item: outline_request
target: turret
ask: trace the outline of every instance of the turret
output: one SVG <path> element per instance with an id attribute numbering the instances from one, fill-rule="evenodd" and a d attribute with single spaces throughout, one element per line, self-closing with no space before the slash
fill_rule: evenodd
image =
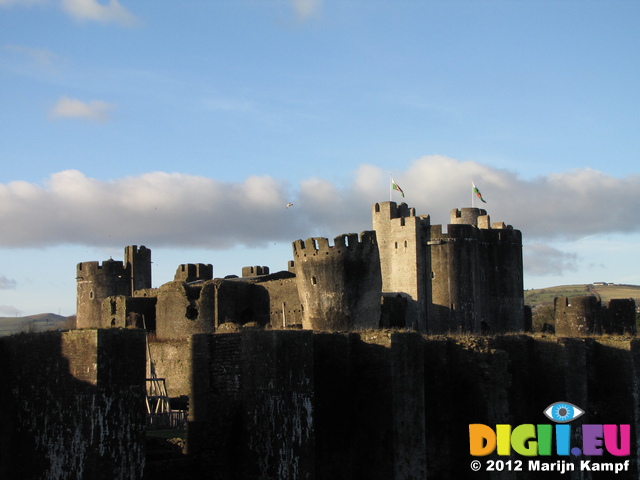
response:
<path id="1" fill-rule="evenodd" d="M 117 296 L 132 296 L 135 291 L 151 288 L 151 250 L 143 246 L 138 247 L 134 245 L 125 247 L 124 252 L 125 261 L 116 261 L 112 259 L 105 261 L 101 264 L 96 261 L 78 263 L 76 276 L 77 284 L 77 328 L 105 328 L 111 326 L 112 320 L 109 315 L 103 316 L 102 302 L 108 297 Z"/>
<path id="2" fill-rule="evenodd" d="M 115 261 L 111 259 L 101 263 L 95 261 L 79 263 L 77 267 L 77 317 L 76 324 L 77 328 L 107 328 L 109 324 L 103 324 L 101 316 L 102 301 L 109 296 L 126 295 L 131 295 L 131 278 L 129 272 L 125 267 L 122 261 Z"/>
<path id="3" fill-rule="evenodd" d="M 131 278 L 131 292 L 151 288 L 152 284 L 152 273 L 151 250 L 143 246 L 138 247 L 135 245 L 125 247 L 124 256 L 124 264 L 129 267 Z"/>

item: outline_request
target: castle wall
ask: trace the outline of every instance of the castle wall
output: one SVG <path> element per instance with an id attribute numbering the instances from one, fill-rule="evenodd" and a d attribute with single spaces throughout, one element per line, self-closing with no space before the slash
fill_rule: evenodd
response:
<path id="1" fill-rule="evenodd" d="M 389 480 L 423 478 L 450 480 L 469 477 L 469 424 L 550 424 L 542 412 L 553 403 L 567 400 L 586 412 L 571 424 L 574 445 L 580 445 L 579 427 L 584 424 L 630 424 L 632 457 L 570 457 L 544 456 L 539 460 L 618 462 L 630 459 L 629 469 L 618 473 L 616 479 L 633 480 L 639 477 L 640 439 L 640 341 L 621 338 L 542 338 L 529 335 L 430 337 L 411 332 L 376 331 L 341 333 L 317 333 L 301 330 L 276 331 L 247 329 L 235 334 L 199 334 L 187 342 L 160 342 L 153 348 L 158 365 L 191 380 L 188 455 L 179 461 L 186 479 L 212 477 L 227 480 L 239 478 L 345 480 L 355 478 Z M 95 479 L 142 479 L 144 464 L 144 331 L 125 329 L 106 329 L 19 335 L 0 339 L 0 478 Z M 512 472 L 483 470 L 473 476 L 491 480 L 511 478 Z M 541 477 L 539 472 L 522 471 L 517 478 L 527 480 Z M 586 478 L 578 470 L 557 476 L 574 480 Z M 182 395 L 186 387 L 177 385 L 171 396 Z M 515 454 L 502 460 L 522 458 Z"/>
<path id="2" fill-rule="evenodd" d="M 216 478 L 256 478 L 285 480 L 314 479 L 313 366 L 313 333 L 306 331 L 267 331 L 245 330 L 239 334 L 199 335 L 192 343 L 199 373 L 193 376 L 192 397 L 190 402 L 192 407 L 188 431 L 190 454 L 201 457 L 203 473 Z"/>
<path id="3" fill-rule="evenodd" d="M 101 317 L 104 328 L 112 327 L 119 328 L 145 328 L 150 331 L 155 331 L 155 315 L 156 297 L 131 297 L 122 295 L 108 297 L 102 302 Z"/>
<path id="4" fill-rule="evenodd" d="M 261 326 L 267 325 L 270 320 L 268 291 L 260 284 L 255 284 L 238 279 L 213 279 L 213 280 L 192 284 L 176 281 L 165 284 L 159 288 L 156 312 L 156 334 L 159 339 L 185 339 L 195 334 L 214 332 L 223 323 L 231 323 L 242 325 L 253 322 Z"/>
<path id="5" fill-rule="evenodd" d="M 334 246 L 330 246 L 326 238 L 310 238 L 305 241 L 299 240 L 293 242 L 293 248 L 298 292 L 303 308 L 303 327 L 307 329 L 322 330 L 354 330 L 378 327 L 380 316 L 381 284 L 380 263 L 375 232 L 362 232 L 359 240 L 357 234 L 342 235 L 334 238 Z"/>
<path id="6" fill-rule="evenodd" d="M 426 249 L 427 234 L 430 223 L 429 217 L 416 217 L 414 208 L 410 208 L 404 203 L 398 205 L 394 202 L 382 202 L 374 204 L 372 211 L 372 221 L 376 236 L 379 250 L 383 292 L 392 296 L 399 294 L 407 299 L 407 327 L 415 328 L 421 331 L 425 331 L 427 306 L 430 299 L 430 294 L 428 273 L 431 269 Z"/>
<path id="7" fill-rule="evenodd" d="M 636 335 L 636 305 L 634 299 L 613 299 L 609 301 L 602 321 L 603 332 L 607 334 L 632 335 Z"/>
<path id="8" fill-rule="evenodd" d="M 215 299 L 214 293 L 211 288 L 204 288 L 204 284 L 188 285 L 182 281 L 174 281 L 162 285 L 158 290 L 156 310 L 156 336 L 160 339 L 186 339 L 193 334 L 213 332 L 215 328 L 214 323 Z"/>
<path id="9" fill-rule="evenodd" d="M 207 458 L 206 471 L 214 471 L 222 478 L 296 478 L 291 469 L 275 474 L 278 455 L 290 451 L 289 464 L 306 466 L 305 478 L 334 480 L 358 478 L 387 480 L 421 478 L 456 479 L 469 477 L 469 424 L 482 423 L 493 427 L 497 424 L 551 423 L 542 412 L 553 403 L 566 400 L 585 410 L 585 415 L 571 423 L 574 433 L 584 423 L 630 424 L 638 432 L 638 372 L 640 344 L 637 340 L 549 339 L 520 335 L 480 337 L 425 337 L 416 333 L 382 331 L 342 333 L 253 331 L 236 334 L 199 336 L 198 365 L 209 374 L 194 376 L 194 424 L 190 426 L 189 448 Z M 272 422 L 255 412 L 269 411 L 277 421 L 288 410 L 301 430 L 291 431 L 290 422 L 285 422 L 282 436 Z M 619 473 L 616 478 L 635 479 L 639 473 L 634 451 L 629 471 Z M 511 479 L 509 471 L 480 472 L 480 479 Z M 561 478 L 582 479 L 583 471 L 566 472 Z M 535 479 L 540 473 L 524 471 L 517 478 Z M 558 459 L 577 462 L 575 457 L 564 458 L 553 455 L 543 460 L 553 462 Z M 313 443 L 300 442 L 300 432 L 313 437 Z M 274 447 L 267 456 L 260 450 L 273 441 Z M 597 461 L 624 461 L 606 454 Z M 310 409 L 295 400 L 302 396 L 311 403 Z M 573 442 L 581 441 L 577 432 Z"/>
<path id="10" fill-rule="evenodd" d="M 188 339 L 178 340 L 150 341 L 149 346 L 151 357 L 155 367 L 155 371 L 158 378 L 164 378 L 168 396 L 171 397 L 190 396 L 190 391 L 193 360 L 191 356 L 192 352 L 191 342 L 191 338 Z M 149 365 L 147 362 L 147 379 L 150 375 Z"/>
<path id="11" fill-rule="evenodd" d="M 84 480 L 141 479 L 145 462 L 144 438 L 145 430 L 144 402 L 145 382 L 145 341 L 143 331 L 110 329 L 43 333 L 0 338 L 0 478 L 13 479 Z"/>
<path id="12" fill-rule="evenodd" d="M 248 280 L 265 290 L 268 300 L 269 326 L 273 329 L 302 328 L 303 318 L 302 306 L 298 292 L 297 282 L 294 274 L 284 271 L 269 275 L 265 274 L 261 276 Z"/>

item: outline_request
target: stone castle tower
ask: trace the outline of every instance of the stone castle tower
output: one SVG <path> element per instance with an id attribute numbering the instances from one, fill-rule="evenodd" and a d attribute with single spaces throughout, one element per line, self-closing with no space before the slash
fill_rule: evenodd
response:
<path id="1" fill-rule="evenodd" d="M 411 320 L 409 326 L 421 331 L 426 331 L 427 306 L 430 299 L 428 277 L 430 269 L 430 260 L 426 246 L 428 239 L 430 220 L 429 216 L 416 216 L 414 208 L 410 208 L 404 203 L 398 205 L 394 202 L 375 203 L 372 210 L 372 222 L 378 242 L 382 280 L 382 292 L 385 297 L 399 296 L 406 299 L 406 318 Z"/>
<path id="2" fill-rule="evenodd" d="M 419 216 L 406 203 L 380 202 L 372 206 L 373 231 L 337 236 L 331 246 L 326 238 L 311 238 L 292 242 L 294 261 L 290 263 L 289 270 L 271 274 L 266 266 L 244 267 L 242 277 L 213 278 L 212 264 L 185 264 L 178 267 L 174 280 L 156 289 L 151 289 L 151 251 L 145 247 L 127 246 L 124 261 L 86 262 L 77 265 L 77 328 L 140 326 L 156 332 L 157 338 L 174 339 L 198 333 L 212 333 L 226 324 L 226 329 L 249 324 L 271 328 L 296 328 L 349 331 L 380 328 L 406 328 L 436 334 L 459 331 L 474 332 L 521 331 L 525 326 L 521 232 L 503 223 L 491 223 L 486 211 L 478 208 L 454 209 L 447 226 L 431 225 L 429 215 Z"/>
<path id="3" fill-rule="evenodd" d="M 330 246 L 327 238 L 310 238 L 305 241 L 299 240 L 293 242 L 293 249 L 297 289 L 303 312 L 303 328 L 317 330 L 357 330 L 378 328 L 380 315 L 380 299 L 382 284 L 376 232 L 367 231 L 362 233 L 359 239 L 357 234 L 340 235 L 334 239 L 334 245 Z"/>
<path id="4" fill-rule="evenodd" d="M 408 326 L 432 333 L 444 333 L 452 331 L 518 331 L 524 328 L 524 307 L 522 273 L 522 246 L 521 233 L 502 223 L 491 224 L 485 210 L 474 208 L 455 209 L 451 213 L 451 222 L 444 234 L 442 225 L 430 225 L 429 216 L 415 216 L 415 210 L 403 203 L 398 205 L 394 202 L 381 202 L 373 206 L 373 225 L 379 244 L 384 296 L 396 295 L 407 299 L 406 317 Z"/>
<path id="5" fill-rule="evenodd" d="M 462 331 L 479 331 L 488 330 L 498 332 L 522 330 L 524 325 L 524 309 L 522 267 L 522 243 L 520 231 L 501 223 L 490 224 L 490 220 L 485 210 L 474 208 L 451 211 L 450 223 L 447 227 L 447 233 L 443 233 L 441 225 L 431 226 L 428 248 L 431 261 L 431 299 L 428 314 L 430 332 Z"/>
<path id="6" fill-rule="evenodd" d="M 76 270 L 77 290 L 76 328 L 86 328 L 107 327 L 112 325 L 96 325 L 96 320 L 101 319 L 102 303 L 107 297 L 124 296 L 131 297 L 135 291 L 151 287 L 151 250 L 143 246 L 139 247 L 134 245 L 125 247 L 125 261 L 116 261 L 112 259 L 102 262 L 93 261 L 79 263 Z"/>

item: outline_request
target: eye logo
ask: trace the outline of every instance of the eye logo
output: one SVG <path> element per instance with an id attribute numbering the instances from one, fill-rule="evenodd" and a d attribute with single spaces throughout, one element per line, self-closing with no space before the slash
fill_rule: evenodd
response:
<path id="1" fill-rule="evenodd" d="M 576 419 L 586 412 L 575 405 L 567 402 L 556 402 L 546 408 L 543 413 L 551 420 L 557 423 L 567 423 Z"/>

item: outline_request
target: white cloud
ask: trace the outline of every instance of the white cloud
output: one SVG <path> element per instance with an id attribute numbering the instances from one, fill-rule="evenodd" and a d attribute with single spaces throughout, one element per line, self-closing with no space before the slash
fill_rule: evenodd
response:
<path id="1" fill-rule="evenodd" d="M 135 17 L 116 0 L 109 0 L 107 4 L 102 4 L 95 0 L 61 0 L 62 9 L 78 20 L 90 20 L 105 23 L 113 22 L 125 25 L 132 25 L 135 21 Z"/>
<path id="2" fill-rule="evenodd" d="M 153 248 L 169 247 L 226 249 L 235 246 L 261 247 L 274 242 L 289 242 L 314 236 L 334 237 L 344 233 L 357 233 L 371 228 L 371 208 L 375 202 L 388 201 L 391 193 L 394 202 L 406 201 L 420 215 L 430 214 L 432 224 L 448 224 L 451 209 L 471 206 L 471 183 L 472 177 L 488 203 L 481 205 L 476 198 L 474 206 L 486 209 L 494 222 L 503 221 L 522 231 L 527 272 L 533 276 L 575 271 L 582 256 L 569 250 L 577 250 L 580 238 L 601 233 L 627 234 L 640 231 L 640 201 L 637 196 L 638 175 L 616 178 L 588 169 L 553 174 L 531 180 L 523 180 L 514 173 L 473 162 L 463 162 L 440 156 L 419 158 L 405 170 L 394 169 L 393 176 L 406 193 L 405 199 L 389 189 L 389 172 L 375 166 L 363 165 L 349 178 L 343 178 L 340 183 L 317 177 L 307 179 L 292 187 L 286 181 L 267 177 L 250 176 L 237 184 L 214 179 L 177 173 L 155 172 L 107 181 L 89 178 L 79 171 L 71 170 L 55 173 L 43 185 L 18 181 L 0 185 L 0 222 L 11 227 L 0 229 L 0 247 L 38 247 L 58 245 L 84 245 L 118 247 L 130 244 L 143 244 Z M 564 252 L 544 244 L 561 241 Z M 287 202 L 294 202 L 294 207 L 286 208 Z"/>
<path id="3" fill-rule="evenodd" d="M 108 120 L 110 112 L 113 110 L 114 106 L 106 102 L 98 100 L 87 102 L 63 96 L 58 101 L 52 108 L 49 113 L 51 118 L 74 118 L 102 122 Z"/>

